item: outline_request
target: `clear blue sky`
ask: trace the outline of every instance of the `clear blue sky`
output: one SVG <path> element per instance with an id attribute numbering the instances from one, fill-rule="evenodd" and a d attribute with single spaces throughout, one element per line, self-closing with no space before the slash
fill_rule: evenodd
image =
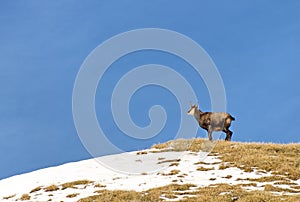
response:
<path id="1" fill-rule="evenodd" d="M 177 31 L 193 39 L 207 51 L 214 61 L 223 79 L 227 95 L 227 110 L 237 118 L 232 125 L 233 141 L 253 141 L 282 143 L 300 142 L 300 78 L 300 2 L 295 0 L 286 2 L 277 0 L 225 1 L 110 1 L 44 1 L 0 1 L 0 124 L 0 179 L 13 175 L 67 162 L 90 158 L 90 156 L 81 143 L 74 126 L 72 114 L 72 91 L 77 72 L 87 55 L 102 42 L 115 35 L 132 29 L 154 27 Z M 174 97 L 164 89 L 154 87 L 143 89 L 148 93 L 137 92 L 132 102 L 136 107 L 131 109 L 132 117 L 141 125 L 147 125 L 147 114 L 149 107 L 154 104 L 166 105 L 166 111 L 170 114 L 163 137 L 154 141 L 164 141 L 171 138 L 176 131 L 179 122 L 177 104 L 170 104 Z M 173 67 L 184 65 L 181 60 L 163 53 L 149 51 L 140 55 L 131 54 L 132 59 L 125 59 L 119 63 L 129 68 L 149 63 L 160 63 Z M 211 107 L 207 91 L 198 90 L 197 95 L 200 107 L 205 111 Z M 109 118 L 105 124 L 106 131 L 116 134 L 117 130 Z M 201 80 L 193 79 L 192 72 L 183 73 L 196 85 L 202 88 Z M 120 139 L 120 145 L 129 150 L 138 147 Z M 200 129 L 196 137 L 206 137 L 206 131 Z M 101 99 L 108 92 L 97 92 L 97 100 Z M 109 82 L 113 74 L 109 74 L 104 82 Z M 100 108 L 96 113 L 103 113 Z M 140 148 L 148 145 L 139 145 Z M 118 69 L 113 69 L 118 73 Z"/>

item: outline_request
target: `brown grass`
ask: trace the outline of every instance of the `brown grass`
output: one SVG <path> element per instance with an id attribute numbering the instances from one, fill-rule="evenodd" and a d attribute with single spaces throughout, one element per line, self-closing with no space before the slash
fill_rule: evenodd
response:
<path id="1" fill-rule="evenodd" d="M 172 170 L 168 173 L 161 173 L 161 175 L 166 176 L 175 175 L 179 174 L 180 171 L 178 170 Z"/>
<path id="2" fill-rule="evenodd" d="M 253 187 L 257 187 L 257 183 L 247 183 L 243 184 L 238 184 L 242 187 L 248 187 L 252 186 Z"/>
<path id="3" fill-rule="evenodd" d="M 78 193 L 72 193 L 74 194 L 70 194 L 65 197 L 69 198 L 73 198 L 78 196 L 80 194 Z"/>
<path id="4" fill-rule="evenodd" d="M 291 202 L 300 201 L 300 195 L 274 195 L 266 191 L 246 191 L 239 185 L 218 184 L 211 186 L 190 190 L 196 185 L 190 184 L 179 185 L 177 184 L 173 184 L 165 186 L 151 189 L 143 192 L 127 191 L 116 190 L 118 191 L 99 190 L 98 195 L 85 198 L 78 201 L 81 202 L 98 202 L 102 201 L 119 202 L 125 202 L 129 201 L 134 202 L 139 202 L 141 201 L 150 202 L 164 201 L 161 196 L 171 199 L 181 195 L 188 200 L 183 200 L 181 201 L 198 202 L 216 202 L 214 201 L 231 202 L 235 201 L 242 202 L 255 202 L 259 201 L 264 202 L 279 202 L 286 201 Z"/>
<path id="5" fill-rule="evenodd" d="M 179 159 L 173 159 L 169 160 L 163 160 L 158 162 L 157 164 L 170 163 L 178 162 L 181 160 Z"/>
<path id="6" fill-rule="evenodd" d="M 175 163 L 171 163 L 169 166 L 169 167 L 174 166 L 178 166 L 180 164 L 176 162 Z"/>
<path id="7" fill-rule="evenodd" d="M 258 178 L 248 178 L 246 179 L 250 181 L 263 182 L 268 182 L 281 181 L 286 180 L 286 177 L 273 175 L 274 176 L 269 176 Z"/>
<path id="8" fill-rule="evenodd" d="M 148 153 L 147 151 L 140 151 L 135 154 L 139 155 L 144 155 Z"/>
<path id="9" fill-rule="evenodd" d="M 294 189 L 298 189 L 300 194 L 300 185 L 291 185 L 293 186 L 289 186 Z"/>
<path id="10" fill-rule="evenodd" d="M 190 148 L 194 140 L 195 139 L 178 139 L 175 141 L 172 140 L 165 143 L 157 144 L 152 146 L 152 148 L 153 148 L 161 150 L 162 151 L 151 151 L 154 152 L 159 152 L 172 151 L 176 151 L 180 152 L 181 151 L 185 151 L 190 150 Z"/>
<path id="11" fill-rule="evenodd" d="M 93 186 L 96 188 L 102 188 L 106 187 L 106 185 L 96 184 Z"/>
<path id="12" fill-rule="evenodd" d="M 172 141 L 167 141 L 169 142 L 157 144 L 152 146 L 151 148 L 162 150 L 163 150 L 169 147 Z"/>
<path id="13" fill-rule="evenodd" d="M 199 167 L 198 166 L 197 171 L 207 171 L 214 170 L 214 168 L 213 167 L 207 168 L 203 167 Z"/>
<path id="14" fill-rule="evenodd" d="M 295 190 L 286 188 L 282 188 L 274 186 L 270 184 L 268 184 L 264 186 L 264 190 L 266 191 L 279 192 L 284 192 L 295 193 L 299 193 L 299 190 Z"/>
<path id="15" fill-rule="evenodd" d="M 112 191 L 106 190 L 100 190 L 98 191 L 99 195 L 92 196 L 85 198 L 79 200 L 78 202 L 124 202 L 130 201 L 131 202 L 138 202 L 142 201 L 149 202 L 162 201 L 160 200 L 159 199 L 159 195 L 154 194 L 148 195 L 143 194 L 143 193 L 132 191 L 128 191 L 116 190 Z"/>
<path id="16" fill-rule="evenodd" d="M 283 181 L 279 181 L 272 183 L 275 185 L 297 185 L 299 184 L 286 180 L 281 180 Z"/>
<path id="17" fill-rule="evenodd" d="M 4 200 L 10 199 L 16 196 L 16 194 L 14 194 L 12 195 L 3 197 Z"/>
<path id="18" fill-rule="evenodd" d="M 193 139 L 189 148 L 190 152 L 191 151 L 197 152 L 205 147 L 214 146 L 212 152 L 208 155 L 213 156 L 219 156 L 222 161 L 228 163 L 223 165 L 218 169 L 225 169 L 228 167 L 237 167 L 247 172 L 251 172 L 254 168 L 262 171 L 271 172 L 275 175 L 282 175 L 292 180 L 296 180 L 300 178 L 300 144 L 284 144 L 262 143 L 244 143 L 236 142 L 216 141 L 215 145 L 208 143 L 203 139 Z M 155 145 L 152 147 L 155 148 L 162 149 L 169 146 L 172 142 L 168 142 L 163 144 Z"/>
<path id="19" fill-rule="evenodd" d="M 222 178 L 231 179 L 232 177 L 232 175 L 228 175 Z"/>
<path id="20" fill-rule="evenodd" d="M 44 189 L 46 192 L 55 191 L 59 190 L 59 189 L 57 185 L 51 185 L 49 186 L 44 188 Z"/>
<path id="21" fill-rule="evenodd" d="M 209 165 L 213 165 L 220 164 L 220 162 L 206 163 L 208 162 L 199 161 L 201 162 L 194 163 L 194 165 L 200 165 L 198 164 Z"/>
<path id="22" fill-rule="evenodd" d="M 79 181 L 68 182 L 61 185 L 62 186 L 62 190 L 69 188 L 71 188 L 76 189 L 77 187 L 75 186 L 80 185 L 85 185 L 93 183 L 93 181 L 85 180 L 77 180 Z"/>
<path id="23" fill-rule="evenodd" d="M 173 199 L 178 198 L 176 195 L 172 194 L 165 194 L 162 196 L 169 199 Z"/>
<path id="24" fill-rule="evenodd" d="M 231 167 L 230 166 L 229 164 L 225 164 L 223 163 L 219 165 L 219 170 L 223 170 Z"/>
<path id="25" fill-rule="evenodd" d="M 183 178 L 187 176 L 187 174 L 180 174 L 182 175 L 177 175 L 178 178 Z"/>
<path id="26" fill-rule="evenodd" d="M 35 188 L 30 191 L 29 193 L 33 193 L 41 190 L 42 188 L 43 187 L 39 186 Z"/>
<path id="27" fill-rule="evenodd" d="M 209 156 L 218 156 L 222 161 L 218 169 L 224 169 L 232 167 L 237 167 L 245 171 L 251 172 L 256 169 L 259 172 L 272 172 L 273 176 L 264 177 L 253 179 L 238 179 L 241 180 L 247 180 L 254 183 L 241 184 L 237 185 L 220 184 L 199 188 L 195 188 L 194 184 L 182 184 L 184 185 L 173 184 L 161 187 L 151 189 L 141 192 L 116 190 L 112 191 L 108 190 L 99 190 L 95 192 L 96 195 L 78 200 L 81 202 L 99 201 L 120 202 L 127 201 L 138 202 L 142 201 L 149 202 L 163 201 L 163 197 L 170 199 L 176 198 L 180 195 L 184 197 L 182 201 L 201 202 L 211 202 L 215 201 L 230 202 L 236 201 L 240 202 L 261 201 L 279 202 L 284 201 L 292 202 L 296 201 L 300 201 L 300 194 L 295 194 L 300 192 L 300 186 L 296 184 L 292 181 L 300 178 L 300 144 L 288 144 L 282 145 L 276 144 L 246 143 L 217 141 L 212 144 L 202 139 L 195 139 L 186 141 L 182 140 L 174 144 L 172 141 L 158 145 L 152 147 L 164 151 L 171 148 L 175 151 L 182 149 L 186 149 L 187 144 L 190 151 L 198 152 L 200 150 L 208 150 L 213 148 Z M 76 188 L 77 185 L 86 185 L 94 182 L 85 180 L 66 183 L 61 185 L 62 189 L 71 188 Z M 265 185 L 263 191 L 247 191 L 242 187 L 257 186 L 256 182 L 266 182 L 270 184 Z M 54 191 L 59 189 L 55 184 L 42 189 L 46 191 Z M 179 159 L 169 160 L 159 159 L 160 163 L 178 163 Z M 173 170 L 169 173 L 163 175 L 177 175 L 181 172 L 178 170 Z M 276 186 L 282 184 L 291 185 L 289 189 Z M 273 192 L 278 192 L 283 193 L 280 195 L 274 195 Z M 197 164 L 209 165 L 208 163 L 198 162 Z M 200 166 L 199 169 L 209 169 Z M 181 182 L 177 179 L 172 182 Z M 224 178 L 230 178 L 229 175 Z M 209 179 L 214 181 L 214 178 Z"/>
<path id="28" fill-rule="evenodd" d="M 239 167 L 245 171 L 250 171 L 254 168 L 264 170 L 268 172 L 272 171 L 277 175 L 281 175 L 285 176 L 290 179 L 295 180 L 300 178 L 300 160 L 299 156 L 300 152 L 300 144 L 288 144 L 284 145 L 276 144 L 241 143 L 228 142 L 220 141 L 213 150 L 221 154 L 221 159 L 225 162 L 230 162 L 230 165 L 237 167 Z M 245 165 L 241 168 L 240 165 Z"/>
<path id="29" fill-rule="evenodd" d="M 23 194 L 20 199 L 21 201 L 30 200 L 31 196 L 30 198 L 29 194 Z"/>
<path id="30" fill-rule="evenodd" d="M 169 184 L 171 185 L 162 186 L 164 187 L 154 188 L 147 191 L 148 192 L 154 191 L 167 192 L 180 191 L 184 191 L 188 190 L 192 187 L 196 187 L 196 185 L 192 184 L 185 184 L 181 185 L 177 184 Z"/>

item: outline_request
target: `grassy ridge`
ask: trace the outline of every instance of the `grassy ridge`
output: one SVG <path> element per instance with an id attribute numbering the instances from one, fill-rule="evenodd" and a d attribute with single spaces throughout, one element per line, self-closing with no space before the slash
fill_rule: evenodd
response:
<path id="1" fill-rule="evenodd" d="M 170 199 L 178 199 L 178 201 L 206 202 L 219 201 L 229 202 L 236 201 L 240 202 L 259 201 L 268 201 L 273 202 L 290 201 L 288 202 L 300 201 L 300 195 L 294 193 L 300 193 L 300 186 L 293 185 L 293 180 L 300 179 L 300 144 L 283 144 L 261 143 L 246 143 L 218 141 L 212 144 L 203 139 L 195 139 L 193 140 L 183 140 L 171 141 L 166 143 L 155 145 L 152 147 L 164 151 L 164 149 L 169 150 L 171 149 L 177 151 L 188 150 L 196 152 L 200 150 L 204 150 L 211 151 L 210 155 L 218 156 L 223 162 L 219 169 L 225 169 L 229 167 L 237 167 L 247 172 L 251 172 L 255 169 L 259 172 L 271 172 L 273 176 L 254 179 L 247 179 L 253 182 L 251 186 L 257 182 L 276 182 L 279 184 L 289 184 L 294 189 L 281 189 L 267 183 L 262 191 L 247 191 L 241 187 L 247 186 L 243 184 L 238 185 L 218 184 L 206 187 L 198 188 L 191 184 L 186 184 L 182 185 L 174 184 L 168 185 L 163 187 L 155 188 L 142 192 L 117 190 L 113 191 L 103 190 L 99 190 L 96 195 L 79 200 L 79 202 L 102 201 L 108 201 L 113 202 L 118 201 L 162 201 Z M 279 195 L 273 192 L 279 192 L 290 193 Z"/>
<path id="2" fill-rule="evenodd" d="M 215 201 L 234 202 L 232 201 L 244 202 L 269 201 L 273 202 L 290 201 L 288 202 L 300 201 L 300 187 L 299 183 L 300 175 L 300 144 L 251 143 L 231 142 L 219 141 L 211 142 L 204 139 L 193 139 L 189 140 L 177 140 L 155 145 L 152 150 L 136 152 L 139 155 L 145 155 L 151 152 L 182 151 L 188 150 L 193 152 L 204 151 L 210 151 L 209 156 L 216 156 L 221 162 L 208 163 L 202 162 L 194 163 L 200 166 L 195 170 L 203 172 L 213 170 L 223 170 L 232 167 L 236 167 L 248 172 L 254 172 L 269 173 L 259 178 L 240 178 L 230 175 L 223 177 L 228 179 L 235 178 L 236 185 L 226 184 L 215 184 L 205 187 L 197 186 L 193 184 L 170 184 L 166 186 L 154 188 L 142 192 L 119 190 L 107 190 L 106 186 L 90 180 L 79 180 L 56 185 L 45 186 L 40 186 L 33 189 L 28 193 L 18 196 L 18 200 L 23 201 L 29 201 L 34 199 L 32 194 L 40 194 L 40 192 L 47 192 L 50 201 L 50 197 L 55 195 L 55 191 L 69 189 L 69 191 L 66 196 L 68 198 L 80 199 L 79 202 L 98 202 L 102 201 L 117 202 L 129 201 L 132 202 L 149 201 L 149 202 L 174 200 L 178 201 L 205 202 Z M 81 199 L 80 194 L 78 190 L 84 190 L 87 186 L 94 187 L 94 195 Z M 178 166 L 182 159 L 172 159 L 158 158 L 158 164 L 169 162 L 173 166 Z M 180 170 L 172 169 L 170 172 L 162 175 L 174 175 L 181 179 Z M 17 195 L 3 197 L 3 200 L 10 200 Z M 181 180 L 173 180 L 172 183 L 177 183 Z M 215 163 L 219 165 L 214 167 Z M 200 165 L 209 165 L 204 167 Z"/>
<path id="3" fill-rule="evenodd" d="M 147 191 L 143 192 L 130 191 L 116 190 L 112 191 L 104 190 L 100 190 L 97 195 L 85 198 L 79 200 L 79 202 L 126 202 L 130 201 L 131 202 L 151 202 L 164 201 L 170 199 L 178 199 L 178 201 L 201 202 L 217 202 L 215 201 L 230 202 L 234 201 L 243 202 L 255 202 L 259 201 L 264 202 L 283 202 L 281 201 L 293 202 L 300 201 L 300 195 L 274 195 L 267 190 L 263 191 L 246 191 L 238 185 L 234 185 L 220 184 L 206 187 L 202 188 L 198 188 L 194 190 L 189 189 L 194 186 L 189 184 L 185 185 L 181 185 L 173 184 L 167 186 L 151 189 Z"/>
<path id="4" fill-rule="evenodd" d="M 218 141 L 210 147 L 212 148 L 210 155 L 214 155 L 219 156 L 222 161 L 225 162 L 227 167 L 237 167 L 247 172 L 252 172 L 254 168 L 261 171 L 271 172 L 275 175 L 282 175 L 291 180 L 296 180 L 300 178 L 300 144 L 284 144 L 262 143 L 248 143 L 234 142 Z M 206 140 L 202 139 L 196 139 L 192 140 L 187 140 L 186 144 L 188 145 L 187 150 L 196 152 L 202 149 L 208 144 Z M 161 144 L 155 145 L 152 147 L 159 149 L 167 148 L 171 145 L 173 141 L 169 141 L 169 142 Z"/>

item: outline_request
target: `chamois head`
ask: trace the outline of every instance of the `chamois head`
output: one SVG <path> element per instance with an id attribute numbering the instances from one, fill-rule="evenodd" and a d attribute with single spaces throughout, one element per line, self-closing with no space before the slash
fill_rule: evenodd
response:
<path id="1" fill-rule="evenodd" d="M 191 105 L 190 103 L 190 108 L 187 113 L 189 115 L 194 115 L 196 111 L 197 109 L 198 111 L 198 103 L 194 104 L 196 105 Z"/>

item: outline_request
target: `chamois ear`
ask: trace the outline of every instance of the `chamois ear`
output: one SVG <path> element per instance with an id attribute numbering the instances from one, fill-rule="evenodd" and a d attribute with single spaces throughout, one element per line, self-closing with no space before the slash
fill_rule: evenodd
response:
<path id="1" fill-rule="evenodd" d="M 195 107 L 199 108 L 198 107 L 198 101 L 195 105 Z"/>

